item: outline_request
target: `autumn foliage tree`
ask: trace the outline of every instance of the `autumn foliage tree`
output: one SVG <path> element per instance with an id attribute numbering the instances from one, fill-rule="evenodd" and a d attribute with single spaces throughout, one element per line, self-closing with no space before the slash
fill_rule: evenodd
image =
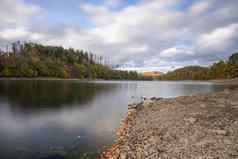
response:
<path id="1" fill-rule="evenodd" d="M 62 47 L 49 46 L 45 46 L 40 44 L 32 43 L 26 43 L 20 53 L 16 54 L 14 49 L 9 53 L 0 55 L 0 77 L 46 77 L 69 78 L 77 78 L 82 79 L 86 78 L 95 79 L 129 79 L 133 80 L 143 78 L 136 73 L 137 72 L 117 71 L 112 69 L 105 65 L 101 64 L 102 58 L 101 56 L 97 58 L 96 56 L 91 53 L 81 50 L 76 50 L 71 48 L 65 49 Z M 100 59 L 99 63 L 94 59 Z"/>

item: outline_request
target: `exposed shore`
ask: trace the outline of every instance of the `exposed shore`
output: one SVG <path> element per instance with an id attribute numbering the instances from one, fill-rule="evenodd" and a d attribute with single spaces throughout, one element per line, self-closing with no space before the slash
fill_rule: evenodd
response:
<path id="1" fill-rule="evenodd" d="M 126 118 L 122 123 L 120 128 L 117 133 L 117 139 L 114 145 L 103 153 L 99 159 L 158 159 L 216 159 L 238 159 L 238 89 L 220 91 L 219 92 L 206 94 L 201 94 L 190 96 L 184 96 L 170 99 L 152 98 L 141 103 L 129 106 L 128 114 Z"/>
<path id="2" fill-rule="evenodd" d="M 211 80 L 209 81 L 217 84 L 220 84 L 225 85 L 223 84 L 232 85 L 238 85 L 238 78 L 235 78 L 231 79 L 217 79 Z"/>

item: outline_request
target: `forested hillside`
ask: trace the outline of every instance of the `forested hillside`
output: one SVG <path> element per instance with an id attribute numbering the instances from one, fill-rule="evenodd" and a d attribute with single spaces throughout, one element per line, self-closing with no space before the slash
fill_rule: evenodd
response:
<path id="1" fill-rule="evenodd" d="M 193 66 L 187 66 L 167 73 L 159 77 L 158 79 L 163 80 L 200 80 L 219 79 L 234 78 L 238 77 L 238 53 L 234 53 L 233 55 L 229 57 L 228 61 L 224 61 L 222 60 L 216 63 L 209 67 Z"/>
<path id="2" fill-rule="evenodd" d="M 124 71 L 114 70 L 109 67 L 102 62 L 103 60 L 101 56 L 98 57 L 91 53 L 86 52 L 82 50 L 68 49 L 61 47 L 49 46 L 45 46 L 40 44 L 32 43 L 25 43 L 24 46 L 20 45 L 12 45 L 11 51 L 7 52 L 0 52 L 0 77 L 50 77 L 63 78 L 96 79 L 115 79 L 136 80 L 151 79 L 140 74 L 134 71 Z M 222 60 L 216 63 L 209 67 L 193 66 L 188 66 L 171 71 L 156 78 L 160 80 L 202 80 L 215 79 L 234 78 L 238 77 L 238 53 L 234 53 L 226 62 Z"/>
<path id="3" fill-rule="evenodd" d="M 31 43 L 25 43 L 24 45 L 17 48 L 14 44 L 11 52 L 5 53 L 1 52 L 0 61 L 0 77 L 46 77 L 69 78 L 77 78 L 82 79 L 86 78 L 93 79 L 127 79 L 131 80 L 138 79 L 142 79 L 142 77 L 135 72 L 120 71 L 109 69 L 111 68 L 101 63 L 103 57 L 97 57 L 90 53 L 81 50 L 67 49 L 62 48 L 64 47 L 44 46 L 39 44 Z M 94 59 L 98 59 L 97 61 Z"/>

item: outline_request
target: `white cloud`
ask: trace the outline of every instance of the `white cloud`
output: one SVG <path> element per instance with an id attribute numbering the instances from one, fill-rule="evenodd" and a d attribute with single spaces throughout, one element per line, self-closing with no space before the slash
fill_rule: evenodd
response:
<path id="1" fill-rule="evenodd" d="M 38 6 L 27 4 L 22 0 L 1 0 L 0 11 L 0 15 L 1 17 L 0 22 L 0 26 L 3 25 L 21 25 L 27 23 L 30 18 L 39 14 L 42 10 Z"/>
<path id="2" fill-rule="evenodd" d="M 19 29 L 7 29 L 0 32 L 0 37 L 7 40 L 12 40 L 23 37 L 27 35 L 28 35 L 28 33 L 25 29 L 21 28 L 17 28 Z"/>
<path id="3" fill-rule="evenodd" d="M 104 39 L 105 42 L 110 43 L 119 43 L 128 42 L 129 39 L 128 38 L 127 29 L 129 28 L 125 27 L 124 27 L 117 23 L 115 23 L 111 25 L 106 27 L 99 27 L 91 30 L 91 33 L 95 35 L 96 36 L 101 37 L 99 38 Z"/>
<path id="4" fill-rule="evenodd" d="M 64 35 L 61 37 L 56 37 L 58 38 L 48 40 L 47 43 L 51 45 L 61 45 L 68 48 L 71 47 L 75 48 L 79 48 L 82 46 L 80 45 L 86 46 L 87 42 L 88 44 L 90 40 L 90 36 L 87 36 L 83 34 L 85 33 L 76 30 L 73 28 L 66 28 L 64 31 Z"/>
<path id="5" fill-rule="evenodd" d="M 141 3 L 135 6 L 130 6 L 116 13 L 112 11 L 104 6 L 95 6 L 87 4 L 80 7 L 84 10 L 89 17 L 96 26 L 93 30 L 95 35 L 99 36 L 109 43 L 123 43 L 127 42 L 137 36 L 144 36 L 144 34 L 148 34 L 153 31 L 160 32 L 160 30 L 170 27 L 170 23 L 177 22 L 177 16 L 180 16 L 179 13 L 171 13 L 166 11 L 167 7 L 177 4 L 177 1 L 152 1 L 148 3 Z M 170 37 L 174 35 L 173 33 L 171 34 L 165 32 L 160 34 L 160 36 Z M 157 28 L 158 25 L 161 28 Z"/>
<path id="6" fill-rule="evenodd" d="M 102 26 L 108 24 L 108 23 L 112 23 L 114 21 L 113 17 L 114 13 L 110 12 L 110 10 L 105 6 L 96 6 L 91 4 L 85 3 L 87 4 L 82 4 L 78 7 L 90 18 L 90 22 L 91 21 L 97 25 L 97 26 L 102 25 Z"/>
<path id="7" fill-rule="evenodd" d="M 104 0 L 104 4 L 109 7 L 114 7 L 122 5 L 124 2 L 125 4 L 125 0 Z"/>
<path id="8" fill-rule="evenodd" d="M 19 28 L 11 29 L 7 29 L 0 31 L 0 38 L 3 39 L 10 41 L 10 40 L 12 41 L 22 39 L 35 40 L 39 40 L 44 38 L 44 35 L 43 34 L 31 32 L 26 29 L 27 28 L 20 27 Z"/>
<path id="9" fill-rule="evenodd" d="M 145 45 L 141 45 L 143 46 L 138 46 L 134 47 L 132 46 L 127 49 L 128 52 L 135 53 L 135 54 L 140 53 L 146 53 L 147 50 L 148 52 L 148 47 Z"/>
<path id="10" fill-rule="evenodd" d="M 198 14 L 203 13 L 207 11 L 212 7 L 214 0 L 207 1 L 203 0 L 202 1 L 198 1 L 193 5 L 189 8 L 189 11 L 193 14 Z"/>
<path id="11" fill-rule="evenodd" d="M 193 55 L 194 53 L 192 49 L 188 48 L 172 47 L 164 50 L 160 53 L 160 57 L 165 58 L 172 58 L 176 56 L 186 56 Z"/>
<path id="12" fill-rule="evenodd" d="M 238 23 L 236 23 L 226 26 L 227 27 L 218 28 L 209 33 L 202 34 L 198 39 L 198 45 L 202 48 L 203 48 L 215 51 L 226 51 L 228 47 L 232 47 L 231 46 L 235 41 L 236 40 L 237 42 L 238 36 Z"/>
<path id="13" fill-rule="evenodd" d="M 216 1 L 204 1 L 206 0 L 197 1 L 184 10 L 180 10 L 175 8 L 183 2 L 179 0 L 170 0 L 166 1 L 158 0 L 146 1 L 142 1 L 134 5 L 126 7 L 124 9 L 115 11 L 106 5 L 97 6 L 90 4 L 85 4 L 81 6 L 81 10 L 86 14 L 95 27 L 86 30 L 87 34 L 82 36 L 77 40 L 81 47 L 90 48 L 101 54 L 110 55 L 118 63 L 124 64 L 135 63 L 129 67 L 136 67 L 140 65 L 144 67 L 152 68 L 150 60 L 157 58 L 157 65 L 159 61 L 164 60 L 163 69 L 170 68 L 171 63 L 174 63 L 174 67 L 189 64 L 197 64 L 201 61 L 201 64 L 206 64 L 205 61 L 213 60 L 215 59 L 203 55 L 209 53 L 212 55 L 217 53 L 217 51 L 224 52 L 228 47 L 232 47 L 232 43 L 234 40 L 236 27 L 232 26 L 235 21 L 235 4 L 231 1 L 224 3 L 219 3 Z M 91 42 L 90 44 L 79 41 L 85 37 L 91 37 Z M 224 8 L 226 8 L 226 13 L 228 12 L 232 14 L 224 14 Z M 215 13 L 220 13 L 219 16 L 214 17 Z M 181 47 L 181 45 L 188 45 L 185 47 Z M 213 47 L 214 52 L 210 51 Z M 155 67 L 156 63 L 152 62 Z M 163 68 L 160 64 L 158 67 Z M 224 44 L 225 39 L 226 47 Z"/>

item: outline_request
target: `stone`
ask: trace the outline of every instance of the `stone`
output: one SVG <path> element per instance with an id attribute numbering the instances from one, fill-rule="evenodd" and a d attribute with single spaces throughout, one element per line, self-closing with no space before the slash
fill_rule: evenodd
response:
<path id="1" fill-rule="evenodd" d="M 121 152 L 120 154 L 120 158 L 118 159 L 127 159 L 127 153 L 125 152 Z"/>
<path id="2" fill-rule="evenodd" d="M 226 135 L 227 133 L 225 130 L 215 129 L 210 131 L 212 131 L 212 132 L 217 134 L 220 135 Z"/>
<path id="3" fill-rule="evenodd" d="M 190 123 L 191 124 L 195 123 L 197 120 L 196 118 L 190 117 L 191 118 L 186 118 L 184 119 L 185 121 Z"/>

